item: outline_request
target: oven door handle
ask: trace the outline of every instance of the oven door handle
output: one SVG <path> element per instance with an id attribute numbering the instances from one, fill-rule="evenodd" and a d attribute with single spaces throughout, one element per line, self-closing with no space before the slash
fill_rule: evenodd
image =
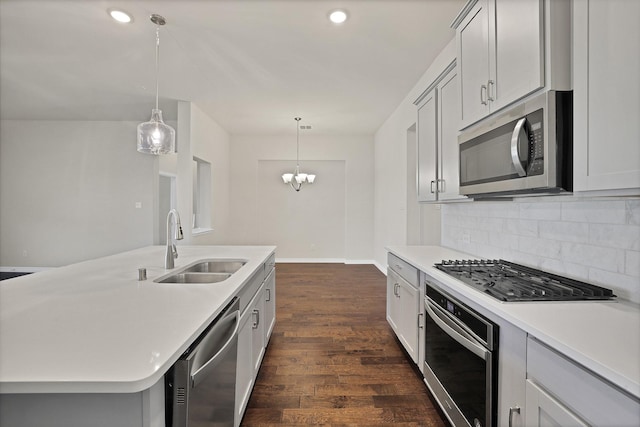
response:
<path id="1" fill-rule="evenodd" d="M 458 325 L 454 322 L 443 312 L 441 316 L 438 312 L 442 310 L 429 300 L 425 300 L 425 308 L 428 314 L 432 319 L 445 333 L 474 354 L 484 360 L 487 360 L 490 354 L 490 351 L 475 342 L 472 336 L 465 331 Z"/>

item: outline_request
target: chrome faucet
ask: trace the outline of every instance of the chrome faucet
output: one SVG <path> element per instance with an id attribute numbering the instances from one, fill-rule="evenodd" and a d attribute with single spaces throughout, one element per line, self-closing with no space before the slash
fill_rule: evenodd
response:
<path id="1" fill-rule="evenodd" d="M 180 217 L 176 209 L 171 209 L 167 216 L 166 241 L 165 269 L 170 269 L 174 268 L 174 259 L 178 257 L 177 249 L 172 239 L 179 240 L 183 240 L 183 234 L 181 226 Z M 175 224 L 173 238 L 171 232 L 171 217 L 173 216 Z"/>

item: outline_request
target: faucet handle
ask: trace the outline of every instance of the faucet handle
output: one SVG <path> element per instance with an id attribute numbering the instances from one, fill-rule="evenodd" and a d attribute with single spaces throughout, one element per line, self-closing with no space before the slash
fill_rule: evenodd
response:
<path id="1" fill-rule="evenodd" d="M 177 249 L 175 244 L 172 244 L 172 251 L 173 257 L 174 259 L 178 258 L 178 254 Z"/>

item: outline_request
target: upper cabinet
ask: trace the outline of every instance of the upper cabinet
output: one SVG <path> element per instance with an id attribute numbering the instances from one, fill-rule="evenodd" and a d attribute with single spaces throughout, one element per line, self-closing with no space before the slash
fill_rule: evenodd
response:
<path id="1" fill-rule="evenodd" d="M 569 49 L 570 35 L 570 5 L 568 0 L 470 0 L 451 26 L 456 29 L 461 107 L 461 117 L 460 128 L 464 128 L 541 88 L 570 89 L 570 53 Z"/>
<path id="2" fill-rule="evenodd" d="M 637 51 L 640 38 L 640 2 L 624 0 L 582 0 L 574 2 L 573 26 L 574 80 L 574 191 L 607 190 L 623 190 L 637 195 L 640 188 L 640 146 L 637 127 L 640 110 L 640 58 Z"/>
<path id="3" fill-rule="evenodd" d="M 418 108 L 417 129 L 417 182 L 418 202 L 441 201 L 464 198 L 459 195 L 459 154 L 458 145 L 459 113 L 460 103 L 458 77 L 454 61 L 415 102 Z"/>

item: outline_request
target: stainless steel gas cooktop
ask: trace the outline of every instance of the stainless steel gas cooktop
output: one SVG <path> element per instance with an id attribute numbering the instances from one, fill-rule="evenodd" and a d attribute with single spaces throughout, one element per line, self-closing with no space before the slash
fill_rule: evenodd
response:
<path id="1" fill-rule="evenodd" d="M 573 279 L 561 276 L 502 260 L 444 260 L 440 263 L 435 265 L 435 267 L 470 286 L 499 300 L 507 302 L 532 301 L 564 301 L 587 300 L 609 300 L 616 297 L 612 290 Z"/>

